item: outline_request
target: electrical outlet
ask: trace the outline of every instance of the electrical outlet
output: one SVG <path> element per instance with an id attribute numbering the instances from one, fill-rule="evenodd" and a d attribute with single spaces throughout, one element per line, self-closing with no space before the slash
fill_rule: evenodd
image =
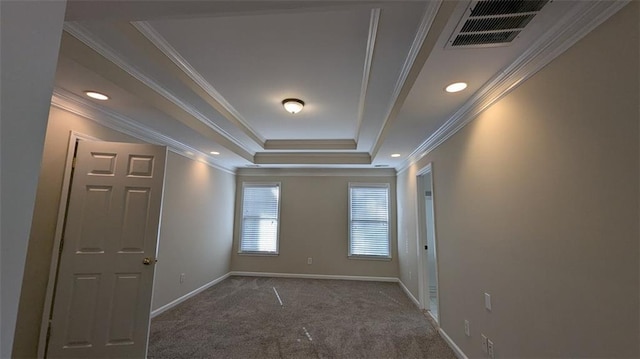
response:
<path id="1" fill-rule="evenodd" d="M 413 272 L 409 271 L 409 280 L 413 279 L 412 278 L 412 273 Z"/>
<path id="2" fill-rule="evenodd" d="M 495 357 L 495 352 L 494 343 L 490 340 L 488 338 L 487 343 L 488 354 L 489 358 L 494 359 Z"/>
<path id="3" fill-rule="evenodd" d="M 485 308 L 490 311 L 492 310 L 491 303 L 491 297 L 489 293 L 484 293 L 485 299 Z"/>
<path id="4" fill-rule="evenodd" d="M 482 349 L 484 353 L 487 353 L 488 351 L 488 345 L 487 341 L 488 341 L 487 337 L 483 334 L 481 334 L 482 342 Z"/>
<path id="5" fill-rule="evenodd" d="M 312 264 L 312 257 L 308 257 L 307 260 L 307 264 L 310 265 Z"/>
<path id="6" fill-rule="evenodd" d="M 465 320 L 464 323 L 464 328 L 465 334 L 468 338 L 470 335 L 470 324 L 468 320 Z"/>
<path id="7" fill-rule="evenodd" d="M 185 273 L 181 273 L 180 276 L 180 282 L 181 284 L 184 283 L 185 279 L 185 275 L 186 277 Z"/>

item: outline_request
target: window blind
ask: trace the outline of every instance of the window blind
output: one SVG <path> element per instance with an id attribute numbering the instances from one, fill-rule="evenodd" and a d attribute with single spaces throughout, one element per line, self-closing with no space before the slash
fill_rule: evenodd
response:
<path id="1" fill-rule="evenodd" d="M 389 216 L 389 188 L 387 184 L 375 185 L 350 185 L 349 189 L 350 193 L 350 227 L 349 256 L 356 256 L 390 257 L 389 228 L 388 220 Z"/>
<path id="2" fill-rule="evenodd" d="M 280 188 L 279 184 L 243 184 L 243 192 L 242 213 L 243 211 L 240 248 L 240 252 L 267 253 L 272 253 L 274 254 L 278 252 L 278 242 L 279 200 Z"/>

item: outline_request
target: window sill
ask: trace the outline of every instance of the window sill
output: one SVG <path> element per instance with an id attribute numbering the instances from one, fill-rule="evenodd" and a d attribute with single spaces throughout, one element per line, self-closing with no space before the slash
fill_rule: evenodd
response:
<path id="1" fill-rule="evenodd" d="M 265 252 L 237 252 L 238 255 L 245 256 L 257 256 L 274 257 L 279 255 L 279 253 Z"/>
<path id="2" fill-rule="evenodd" d="M 392 257 L 369 256 L 359 255 L 350 255 L 349 254 L 348 259 L 363 260 L 383 261 L 391 261 Z"/>

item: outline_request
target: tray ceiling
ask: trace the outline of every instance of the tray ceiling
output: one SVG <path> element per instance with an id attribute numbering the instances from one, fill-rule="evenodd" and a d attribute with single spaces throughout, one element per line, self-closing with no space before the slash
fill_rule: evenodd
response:
<path id="1" fill-rule="evenodd" d="M 247 166 L 280 167 L 402 167 L 474 117 L 477 113 L 543 66 L 603 20 L 625 4 L 569 1 L 547 3 L 507 47 L 453 48 L 446 46 L 461 20 L 478 2 L 460 1 L 390 1 L 384 2 L 316 1 L 236 2 L 162 1 L 69 1 L 53 104 L 154 142 L 167 144 L 182 154 L 231 170 Z M 285 112 L 280 102 L 286 98 L 298 98 L 306 102 L 303 111 L 295 115 Z M 83 97 L 86 89 L 108 93 L 110 101 L 98 102 Z M 457 81 L 468 82 L 468 89 L 454 94 L 444 92 L 444 86 Z"/>

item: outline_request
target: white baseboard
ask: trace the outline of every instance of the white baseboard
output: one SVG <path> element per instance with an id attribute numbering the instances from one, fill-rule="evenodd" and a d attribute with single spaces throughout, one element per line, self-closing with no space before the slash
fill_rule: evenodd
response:
<path id="1" fill-rule="evenodd" d="M 211 287 L 227 278 L 232 274 L 230 272 L 188 293 L 172 301 L 171 302 L 156 309 L 151 311 L 151 319 L 166 311 L 174 307 L 188 299 L 194 296 Z"/>
<path id="2" fill-rule="evenodd" d="M 435 328 L 438 329 L 440 328 L 439 323 L 439 319 L 435 317 L 431 311 L 429 310 L 425 310 L 426 314 L 431 321 Z"/>
<path id="3" fill-rule="evenodd" d="M 440 335 L 454 352 L 454 353 L 458 359 L 468 359 L 468 358 L 464 353 L 455 343 L 446 333 L 441 327 L 438 331 Z"/>
<path id="4" fill-rule="evenodd" d="M 405 293 L 409 298 L 418 308 L 419 310 L 420 308 L 421 310 L 419 301 L 415 297 L 408 289 L 400 279 L 398 277 L 397 281 Z"/>
<path id="5" fill-rule="evenodd" d="M 331 275 L 311 274 L 282 273 L 257 272 L 231 271 L 230 276 L 243 276 L 266 277 L 294 278 L 311 279 L 320 279 L 343 280 L 369 281 L 390 282 L 396 282 L 399 280 L 395 277 L 382 277 L 360 276 Z"/>

